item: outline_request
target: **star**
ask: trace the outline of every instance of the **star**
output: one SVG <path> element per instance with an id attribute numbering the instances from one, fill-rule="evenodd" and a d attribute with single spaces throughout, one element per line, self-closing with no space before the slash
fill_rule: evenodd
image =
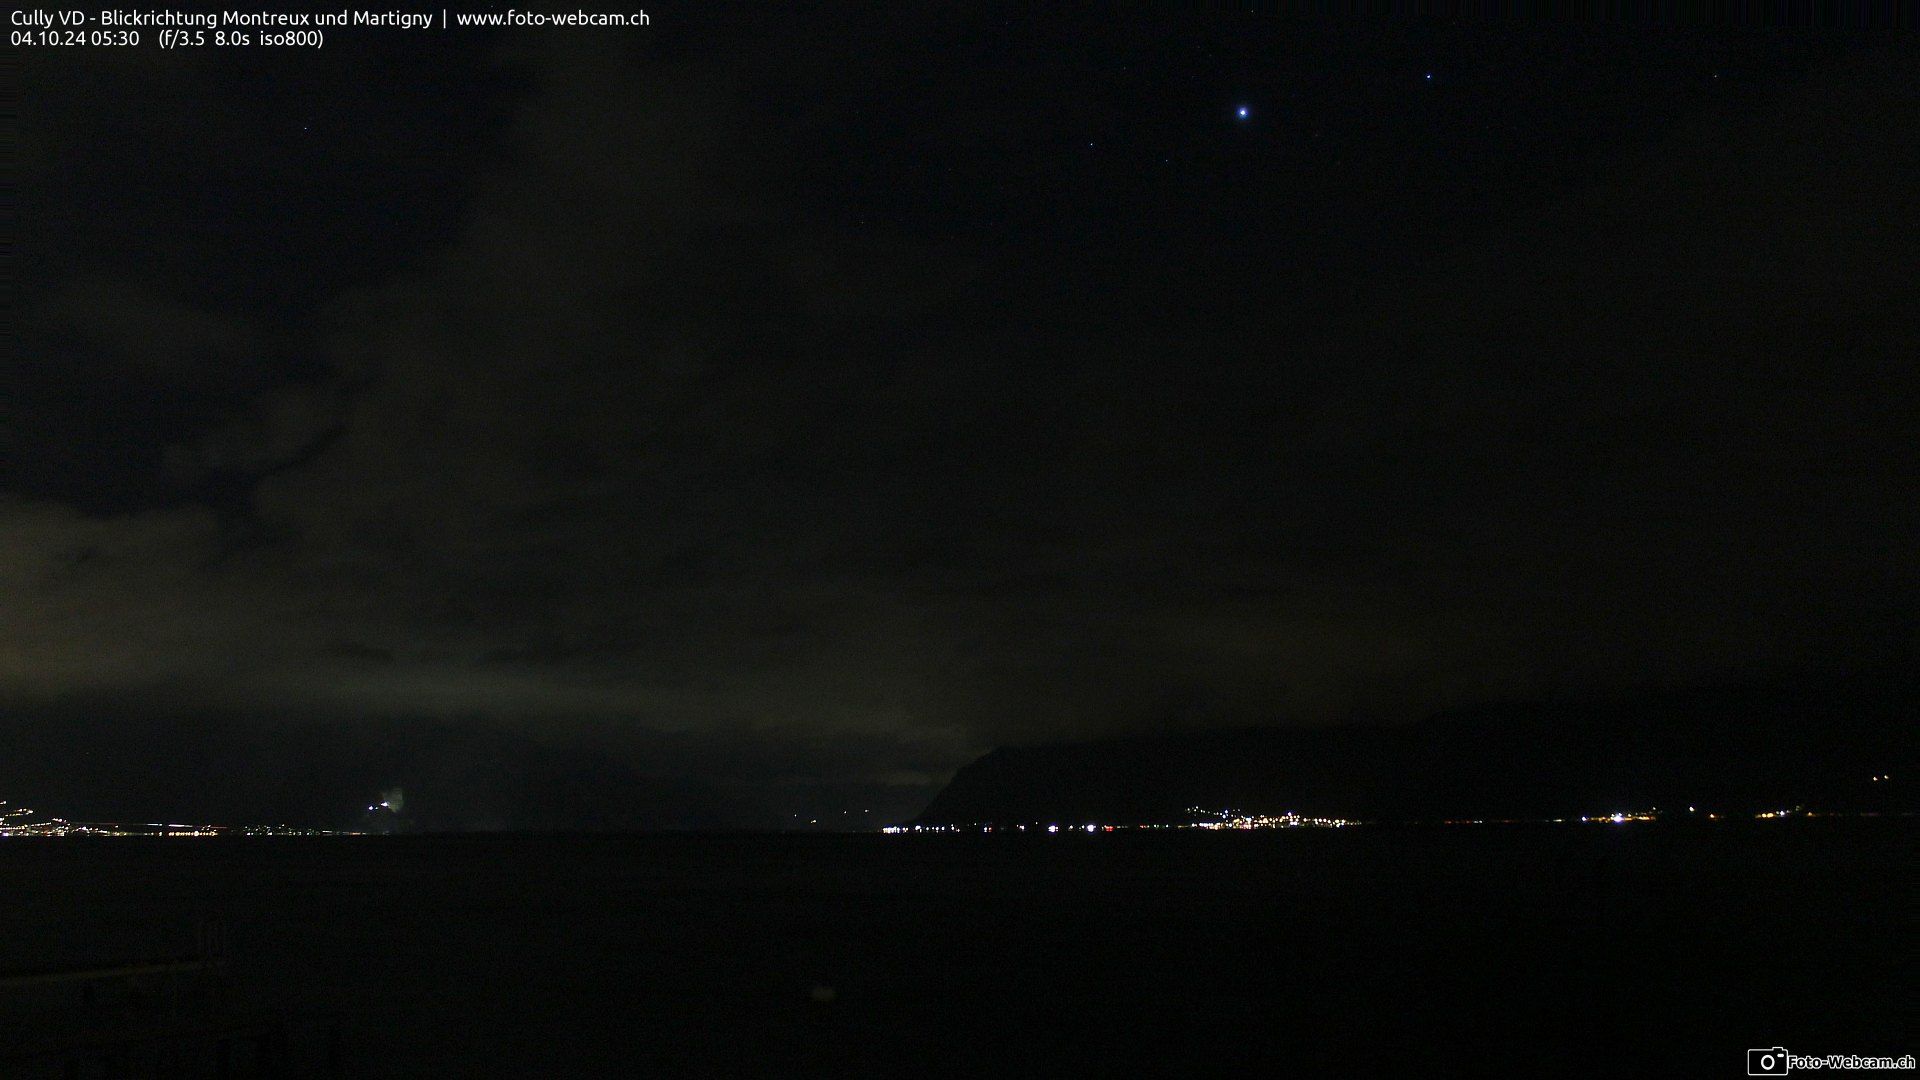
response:
<path id="1" fill-rule="evenodd" d="M 1244 121 L 1249 119 L 1251 111 L 1249 106 L 1245 105 L 1239 105 L 1236 110 L 1236 115 L 1239 120 Z"/>

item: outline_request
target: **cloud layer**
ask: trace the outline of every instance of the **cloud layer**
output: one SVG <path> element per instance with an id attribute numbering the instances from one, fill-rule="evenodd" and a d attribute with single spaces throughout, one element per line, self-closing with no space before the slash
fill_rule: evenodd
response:
<path id="1" fill-rule="evenodd" d="M 0 694 L 24 715 L 65 716 L 75 702 L 143 713 L 215 709 L 248 725 L 426 723 L 554 739 L 639 770 L 784 791 L 768 814 L 815 813 L 821 784 L 910 803 L 968 757 L 997 743 L 1150 728 L 1409 715 L 1452 702 L 1831 664 L 1878 643 L 1914 601 L 1915 455 L 1913 447 L 1914 235 L 1896 213 L 1917 174 L 1905 61 L 1853 56 L 1755 105 L 1701 105 L 1648 142 L 1606 147 L 1581 177 L 1497 206 L 1469 238 L 1321 280 L 1283 249 L 1223 309 L 1203 246 L 1100 257 L 1000 237 L 946 241 L 910 225 L 869 231 L 792 179 L 820 169 L 833 123 L 856 124 L 859 95 L 836 91 L 770 117 L 768 103 L 830 62 L 756 40 L 685 58 L 551 39 L 494 60 L 499 123 L 451 201 L 461 209 L 405 249 L 354 262 L 320 243 L 310 287 L 241 288 L 243 235 L 199 281 L 98 248 L 44 255 L 45 279 L 6 431 L 10 462 L 0 517 Z M 434 216 L 395 173 L 396 147 L 362 135 L 375 181 L 322 199 L 364 199 L 377 217 Z M 192 135 L 212 147 L 263 139 L 258 119 Z M 281 234 L 277 273 L 303 273 L 299 239 Z M 44 152 L 35 177 L 52 186 L 68 167 Z M 186 85 L 183 100 L 225 101 L 225 87 Z M 99 73 L 122 84 L 181 76 Z"/>

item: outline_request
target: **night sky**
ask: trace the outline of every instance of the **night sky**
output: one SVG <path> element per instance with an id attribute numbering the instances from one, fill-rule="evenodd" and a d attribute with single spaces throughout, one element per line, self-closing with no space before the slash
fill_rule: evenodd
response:
<path id="1" fill-rule="evenodd" d="M 0 378 L 0 790 L 74 817 L 187 811 L 335 823 L 393 784 L 442 827 L 613 821 L 633 799 L 675 823 L 872 822 L 917 811 L 955 768 L 996 745 L 1134 732 L 1414 719 L 1442 707 L 1847 669 L 1898 650 L 1920 611 L 1920 232 L 1920 56 L 1906 42 L 1833 32 L 1649 31 L 1622 26 L 1043 14 L 1033 5 L 655 7 L 644 31 L 342 32 L 321 51 L 77 50 L 23 58 L 15 352 Z"/>

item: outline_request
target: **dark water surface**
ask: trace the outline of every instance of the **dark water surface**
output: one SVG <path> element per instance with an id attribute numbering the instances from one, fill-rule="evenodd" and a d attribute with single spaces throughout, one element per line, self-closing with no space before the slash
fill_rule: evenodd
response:
<path id="1" fill-rule="evenodd" d="M 201 919 L 224 921 L 232 942 L 229 996 L 299 1015 L 340 1015 L 344 1075 L 362 1077 L 1102 1075 L 1111 1076 L 1364 1074 L 1385 1067 L 1428 1075 L 1478 1075 L 1516 1066 L 1539 1075 L 1744 1075 L 1744 1049 L 1900 1054 L 1914 1051 L 1913 824 L 1882 819 L 1685 829 L 1650 826 L 1382 828 L 1230 835 L 464 837 L 0 842 L 0 968 L 105 961 L 187 948 Z M 0 1000 L 0 1019 L 17 1038 L 75 995 L 55 989 Z"/>

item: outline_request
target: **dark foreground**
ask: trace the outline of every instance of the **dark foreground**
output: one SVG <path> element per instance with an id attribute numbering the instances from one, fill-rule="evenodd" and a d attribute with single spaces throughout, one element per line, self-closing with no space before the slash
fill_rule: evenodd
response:
<path id="1" fill-rule="evenodd" d="M 1351 1075 L 1394 1066 L 1422 1075 L 1482 1075 L 1514 1065 L 1536 1074 L 1744 1076 L 1744 1049 L 1780 1045 L 1796 1053 L 1908 1054 L 1913 1046 L 1912 822 L 1883 820 L 1668 829 L 1657 826 L 1499 827 L 1096 836 L 449 838 L 0 842 L 0 969 L 109 960 L 187 945 L 201 919 L 223 919 L 232 940 L 226 998 L 302 1016 L 339 1016 L 342 1074 L 363 1077 L 1106 1075 Z M 0 1001 L 0 1054 L 54 1010 L 105 1010 L 56 987 Z"/>

